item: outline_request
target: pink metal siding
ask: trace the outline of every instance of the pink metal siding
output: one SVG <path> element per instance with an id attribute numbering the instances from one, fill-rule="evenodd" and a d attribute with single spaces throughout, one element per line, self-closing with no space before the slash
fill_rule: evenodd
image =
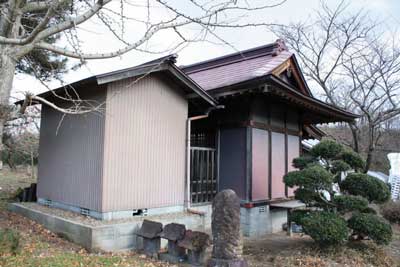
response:
<path id="1" fill-rule="evenodd" d="M 109 84 L 107 92 L 107 106 L 105 136 L 104 160 L 103 201 L 103 212 L 112 211 L 138 209 L 182 205 L 184 200 L 186 120 L 188 115 L 188 105 L 180 90 L 173 85 L 166 83 L 155 75 L 150 75 L 138 80 L 128 79 Z"/>
<path id="2" fill-rule="evenodd" d="M 294 158 L 298 157 L 300 152 L 299 145 L 299 138 L 298 136 L 288 135 L 288 172 L 296 170 L 297 169 L 293 167 L 292 162 Z M 288 187 L 288 196 L 294 196 L 294 192 L 295 188 L 292 188 Z"/>
<path id="3" fill-rule="evenodd" d="M 285 198 L 285 185 L 283 181 L 283 177 L 285 174 L 285 135 L 283 134 L 272 132 L 271 136 L 272 140 L 271 139 L 272 151 L 271 163 L 272 173 L 272 199 L 277 198 Z"/>
<path id="4" fill-rule="evenodd" d="M 263 200 L 268 199 L 268 178 L 269 174 L 268 157 L 268 131 L 259 129 L 252 128 L 252 201 Z"/>
<path id="5" fill-rule="evenodd" d="M 69 115 L 63 116 L 63 114 L 47 106 L 43 105 L 40 133 L 40 143 L 38 177 L 38 197 L 64 203 L 97 211 L 101 210 L 101 202 L 102 194 L 101 185 L 103 158 L 103 147 L 104 127 L 105 115 L 98 113 L 90 113 L 82 115 Z M 81 99 L 96 100 L 98 104 L 105 102 L 105 89 L 98 87 L 87 94 L 90 88 L 84 88 L 80 94 Z"/>

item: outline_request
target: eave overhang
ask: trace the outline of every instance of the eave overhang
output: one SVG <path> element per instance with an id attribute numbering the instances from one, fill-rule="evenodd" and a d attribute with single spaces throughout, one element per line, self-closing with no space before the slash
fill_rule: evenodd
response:
<path id="1" fill-rule="evenodd" d="M 135 67 L 124 69 L 90 77 L 43 93 L 38 95 L 39 96 L 46 99 L 52 97 L 56 97 L 66 92 L 70 88 L 76 89 L 84 86 L 99 85 L 103 85 L 124 79 L 135 77 L 142 77 L 154 73 L 166 73 L 168 76 L 179 84 L 181 84 L 187 95 L 193 94 L 199 97 L 212 106 L 216 106 L 217 102 L 211 95 L 204 90 L 189 77 L 185 74 L 174 64 L 176 57 L 175 55 L 170 55 Z M 23 100 L 14 103 L 17 104 L 22 104 Z M 33 102 L 29 105 L 37 104 L 37 102 Z"/>
<path id="2" fill-rule="evenodd" d="M 307 117 L 305 114 L 306 123 L 311 124 L 338 122 L 352 122 L 360 116 L 335 107 L 308 95 L 306 95 L 300 92 L 294 87 L 273 74 L 269 74 L 264 76 L 231 85 L 213 89 L 208 91 L 212 96 L 218 99 L 230 96 L 235 96 L 247 93 L 260 93 L 276 97 L 291 104 L 302 108 L 314 116 L 313 118 Z M 196 97 L 193 93 L 190 97 Z"/>
<path id="3" fill-rule="evenodd" d="M 313 110 L 327 117 L 327 121 L 321 121 L 321 123 L 328 122 L 351 122 L 360 117 L 360 116 L 344 110 L 333 106 L 324 102 L 313 97 L 302 94 L 293 87 L 274 75 L 268 75 L 267 79 L 268 85 L 264 88 L 264 92 L 270 92 L 286 99 L 289 101 L 305 107 L 311 110 Z"/>
<path id="4" fill-rule="evenodd" d="M 321 140 L 325 135 L 326 137 L 326 133 L 324 132 L 316 126 L 314 125 L 304 125 L 303 128 L 303 139 L 314 139 Z"/>

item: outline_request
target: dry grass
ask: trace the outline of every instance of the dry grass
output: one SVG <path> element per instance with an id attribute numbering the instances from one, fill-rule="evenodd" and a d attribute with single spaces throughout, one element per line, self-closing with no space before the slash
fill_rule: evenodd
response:
<path id="1" fill-rule="evenodd" d="M 6 171 L 0 173 L 0 229 L 11 228 L 20 234 L 20 253 L 16 255 L 0 253 L 0 267 L 7 266 L 56 266 L 140 266 L 175 266 L 168 264 L 151 260 L 135 253 L 120 253 L 116 254 L 104 253 L 93 254 L 45 229 L 40 225 L 21 216 L 6 211 L 5 207 L 8 199 L 18 187 L 28 186 L 33 182 L 23 170 L 17 173 Z M 369 242 L 349 244 L 340 248 L 325 250 L 318 249 L 309 238 L 297 235 L 289 239 L 285 234 L 275 234 L 256 242 L 245 241 L 244 255 L 252 267 L 285 266 L 320 267 L 341 266 L 357 267 L 376 266 L 400 267 L 400 227 L 394 227 L 394 240 L 388 247 L 379 247 Z"/>
<path id="2" fill-rule="evenodd" d="M 252 267 L 261 267 L 272 266 L 276 267 L 291 266 L 316 267 L 346 266 L 357 267 L 376 266 L 389 267 L 400 266 L 387 252 L 385 248 L 381 248 L 369 243 L 358 243 L 329 250 L 321 250 L 313 246 L 308 246 L 292 250 L 290 252 L 283 250 L 274 254 L 258 255 L 258 257 L 253 257 L 250 262 Z"/>

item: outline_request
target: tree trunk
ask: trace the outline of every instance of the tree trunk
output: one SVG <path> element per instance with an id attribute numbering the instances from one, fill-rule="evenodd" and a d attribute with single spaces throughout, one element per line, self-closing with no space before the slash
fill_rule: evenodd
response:
<path id="1" fill-rule="evenodd" d="M 10 149 L 7 154 L 8 155 L 7 158 L 7 163 L 9 166 L 10 170 L 16 170 L 16 168 L 13 162 L 12 157 L 12 153 Z"/>
<path id="2" fill-rule="evenodd" d="M 31 163 L 31 179 L 33 180 L 35 178 L 34 165 L 34 158 L 32 150 L 30 153 Z"/>
<path id="3" fill-rule="evenodd" d="M 15 72 L 16 62 L 11 55 L 13 54 L 11 50 L 8 46 L 0 45 L 0 171 L 3 165 L 2 159 L 3 149 L 3 144 L 2 139 L 4 128 L 5 123 L 9 114 L 9 101 Z"/>
<path id="4" fill-rule="evenodd" d="M 353 143 L 353 150 L 358 153 L 360 153 L 359 143 L 359 139 L 358 130 L 356 126 L 352 123 L 349 123 L 349 127 L 351 131 L 352 135 Z"/>
<path id="5" fill-rule="evenodd" d="M 365 167 L 363 171 L 365 173 L 367 173 L 369 169 L 372 162 L 373 153 L 373 149 L 371 150 L 372 149 L 368 149 L 366 162 Z"/>
<path id="6" fill-rule="evenodd" d="M 367 173 L 369 169 L 372 162 L 373 153 L 375 149 L 375 128 L 372 127 L 374 126 L 370 126 L 368 132 L 368 146 L 366 162 L 365 167 L 363 171 L 365 173 Z"/>

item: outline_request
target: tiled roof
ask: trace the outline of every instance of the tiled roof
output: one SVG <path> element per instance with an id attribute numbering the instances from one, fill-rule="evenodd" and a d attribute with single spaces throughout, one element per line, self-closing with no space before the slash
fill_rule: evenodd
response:
<path id="1" fill-rule="evenodd" d="M 279 40 L 276 42 L 265 46 L 259 47 L 207 61 L 198 63 L 188 66 L 182 67 L 186 74 L 204 89 L 206 90 L 210 90 L 230 85 L 249 80 L 269 74 L 275 69 L 291 57 L 293 53 L 289 52 L 282 42 Z"/>

